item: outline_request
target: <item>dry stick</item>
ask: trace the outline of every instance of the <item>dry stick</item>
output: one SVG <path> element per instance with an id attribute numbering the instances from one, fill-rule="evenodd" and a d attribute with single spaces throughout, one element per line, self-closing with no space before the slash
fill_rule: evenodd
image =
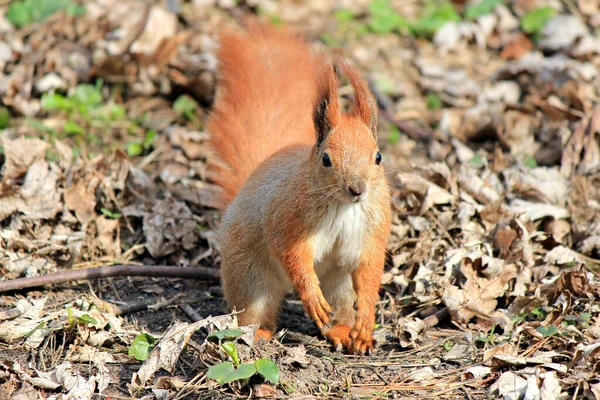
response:
<path id="1" fill-rule="evenodd" d="M 412 126 L 405 120 L 396 120 L 389 111 L 392 103 L 388 96 L 379 90 L 372 80 L 367 79 L 370 88 L 375 98 L 382 116 L 391 123 L 395 125 L 399 130 L 406 133 L 411 138 L 416 141 L 429 141 L 433 139 L 433 132 L 428 132 Z"/>
<path id="2" fill-rule="evenodd" d="M 182 304 L 178 307 L 189 317 L 192 322 L 196 322 L 201 320 L 203 319 L 201 315 L 196 312 L 189 304 Z"/>
<path id="3" fill-rule="evenodd" d="M 430 328 L 437 325 L 440 322 L 445 319 L 449 317 L 449 312 L 447 307 L 443 307 L 443 308 L 437 311 L 432 315 L 426 317 L 423 321 L 425 328 L 425 329 Z"/>
<path id="4" fill-rule="evenodd" d="M 132 265 L 125 265 L 117 265 L 95 268 L 64 271 L 38 277 L 22 278 L 0 282 L 0 293 L 10 291 L 72 281 L 94 279 L 105 277 L 133 276 L 154 277 L 161 277 L 206 280 L 217 280 L 221 277 L 219 270 L 202 267 L 187 267 Z"/>

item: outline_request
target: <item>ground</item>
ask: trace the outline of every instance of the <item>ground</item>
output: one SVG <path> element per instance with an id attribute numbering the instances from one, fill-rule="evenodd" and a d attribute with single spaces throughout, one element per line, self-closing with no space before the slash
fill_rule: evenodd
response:
<path id="1" fill-rule="evenodd" d="M 600 134 L 599 125 L 600 7 L 595 1 L 505 0 L 461 1 L 366 0 L 354 1 L 138 1 L 0 0 L 0 298 L 0 398 L 215 398 L 246 397 L 415 398 L 600 399 Z M 252 343 L 252 328 L 237 329 L 234 315 L 227 314 L 215 273 L 219 267 L 217 191 L 205 166 L 210 156 L 205 126 L 216 88 L 218 33 L 227 25 L 238 25 L 249 15 L 303 32 L 307 40 L 346 57 L 368 78 L 379 104 L 380 146 L 392 191 L 394 216 L 375 329 L 378 346 L 374 355 L 356 356 L 333 352 L 292 294 L 286 300 L 275 341 Z M 203 267 L 196 280 L 147 276 L 113 277 L 5 290 L 3 284 L 19 278 L 119 264 Z M 345 102 L 352 94 L 345 83 L 339 90 Z"/>

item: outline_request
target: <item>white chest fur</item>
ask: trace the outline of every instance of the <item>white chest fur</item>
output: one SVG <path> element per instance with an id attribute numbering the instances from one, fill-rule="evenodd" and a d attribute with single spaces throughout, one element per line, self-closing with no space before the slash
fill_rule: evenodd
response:
<path id="1" fill-rule="evenodd" d="M 352 270 L 358 266 L 363 247 L 363 242 L 366 226 L 366 222 L 365 213 L 360 203 L 351 204 L 345 203 L 338 203 L 329 206 L 318 226 L 312 239 L 314 254 L 314 261 L 317 269 L 321 269 L 318 264 L 327 260 L 327 267 L 330 264 L 336 264 L 343 268 Z"/>

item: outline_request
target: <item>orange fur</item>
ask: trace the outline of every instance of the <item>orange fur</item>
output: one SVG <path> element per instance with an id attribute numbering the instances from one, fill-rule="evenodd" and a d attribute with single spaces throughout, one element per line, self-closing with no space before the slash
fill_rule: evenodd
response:
<path id="1" fill-rule="evenodd" d="M 371 352 L 374 344 L 372 337 L 378 293 L 391 218 L 390 195 L 383 168 L 377 161 L 376 104 L 360 74 L 342 59 L 337 61 L 338 68 L 349 80 L 355 91 L 354 102 L 348 115 L 341 111 L 337 88 L 339 83 L 332 65 L 323 54 L 315 53 L 299 38 L 285 31 L 253 25 L 245 36 L 230 32 L 222 36 L 219 54 L 221 85 L 209 127 L 217 162 L 213 164 L 216 182 L 224 189 L 223 204 L 229 204 L 221 222 L 222 283 L 225 299 L 230 307 L 243 311 L 239 316 L 240 325 L 260 324 L 259 337 L 269 337 L 275 332 L 281 302 L 290 289 L 297 292 L 307 313 L 335 347 L 342 346 L 355 353 Z"/>
<path id="2" fill-rule="evenodd" d="M 212 113 L 206 128 L 211 132 L 210 145 L 215 152 L 217 162 L 210 164 L 214 179 L 223 189 L 222 206 L 228 205 L 255 168 L 263 161 L 280 149 L 294 143 L 314 144 L 311 114 L 314 89 L 314 59 L 301 37 L 287 32 L 278 32 L 274 27 L 250 22 L 245 35 L 229 30 L 220 36 L 218 91 Z"/>

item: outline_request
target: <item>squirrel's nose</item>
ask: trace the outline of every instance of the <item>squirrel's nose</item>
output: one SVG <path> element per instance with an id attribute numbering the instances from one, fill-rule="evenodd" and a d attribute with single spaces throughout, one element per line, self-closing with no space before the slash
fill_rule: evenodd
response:
<path id="1" fill-rule="evenodd" d="M 354 197 L 357 197 L 361 195 L 366 191 L 367 187 L 367 185 L 365 181 L 361 180 L 359 180 L 348 186 L 348 190 L 350 194 Z"/>

